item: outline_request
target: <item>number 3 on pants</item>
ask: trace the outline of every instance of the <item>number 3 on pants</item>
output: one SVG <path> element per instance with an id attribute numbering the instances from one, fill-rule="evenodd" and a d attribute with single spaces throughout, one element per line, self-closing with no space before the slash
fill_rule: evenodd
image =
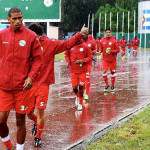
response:
<path id="1" fill-rule="evenodd" d="M 40 102 L 40 106 L 43 107 L 41 106 L 45 106 L 44 102 Z"/>

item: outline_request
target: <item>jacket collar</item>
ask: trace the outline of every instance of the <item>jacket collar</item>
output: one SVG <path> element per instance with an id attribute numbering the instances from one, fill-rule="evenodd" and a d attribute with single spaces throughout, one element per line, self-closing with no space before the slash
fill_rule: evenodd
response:
<path id="1" fill-rule="evenodd" d="M 25 28 L 23 24 L 22 24 L 20 29 L 18 30 L 16 30 L 16 32 L 22 32 Z M 15 30 L 15 29 L 11 27 L 11 24 L 9 27 L 10 31 L 15 32 Z"/>

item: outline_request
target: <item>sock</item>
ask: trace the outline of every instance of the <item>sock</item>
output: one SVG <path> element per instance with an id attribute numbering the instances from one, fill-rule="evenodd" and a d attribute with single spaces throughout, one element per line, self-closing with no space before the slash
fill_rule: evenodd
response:
<path id="1" fill-rule="evenodd" d="M 16 150 L 23 150 L 24 146 L 24 144 L 18 144 L 17 142 L 16 146 Z"/>
<path id="2" fill-rule="evenodd" d="M 79 97 L 79 104 L 83 105 L 82 104 L 83 100 L 83 97 Z"/>
<path id="3" fill-rule="evenodd" d="M 86 73 L 86 80 L 85 84 L 86 92 L 87 96 L 89 94 L 90 84 L 90 73 Z"/>
<path id="4" fill-rule="evenodd" d="M 31 119 L 32 120 L 33 120 L 36 125 L 37 123 L 37 115 L 36 117 Z"/>
<path id="5" fill-rule="evenodd" d="M 136 50 L 134 55 L 135 55 L 136 58 L 137 54 L 137 52 Z"/>
<path id="6" fill-rule="evenodd" d="M 115 80 L 115 74 L 111 75 L 111 86 L 114 86 Z"/>
<path id="7" fill-rule="evenodd" d="M 88 95 L 89 94 L 90 84 L 90 78 L 89 78 L 87 79 L 86 80 L 86 94 Z"/>
<path id="8" fill-rule="evenodd" d="M 40 126 L 42 125 L 37 124 L 37 134 L 34 136 L 37 137 L 41 138 L 42 133 L 44 128 L 44 125 Z"/>
<path id="9" fill-rule="evenodd" d="M 135 53 L 134 52 L 133 50 L 133 57 Z"/>
<path id="10" fill-rule="evenodd" d="M 12 147 L 12 145 L 9 135 L 7 137 L 3 138 L 1 138 L 3 143 L 6 147 L 6 148 L 11 149 Z"/>
<path id="11" fill-rule="evenodd" d="M 105 73 L 104 75 L 103 73 L 103 78 L 105 82 L 106 86 L 109 86 L 108 82 L 107 73 Z"/>

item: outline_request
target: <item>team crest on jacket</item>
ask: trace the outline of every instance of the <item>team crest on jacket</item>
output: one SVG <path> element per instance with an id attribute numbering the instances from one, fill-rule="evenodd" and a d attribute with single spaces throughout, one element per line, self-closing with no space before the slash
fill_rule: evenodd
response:
<path id="1" fill-rule="evenodd" d="M 109 41 L 109 45 L 112 45 L 111 41 L 110 43 Z"/>
<path id="2" fill-rule="evenodd" d="M 53 3 L 53 0 L 44 0 L 44 4 L 46 7 L 50 7 Z"/>
<path id="3" fill-rule="evenodd" d="M 88 47 L 91 47 L 91 44 L 88 44 Z"/>
<path id="4" fill-rule="evenodd" d="M 43 51 L 43 47 L 41 47 L 41 51 Z"/>
<path id="5" fill-rule="evenodd" d="M 82 48 L 80 48 L 81 53 L 84 49 Z"/>
<path id="6" fill-rule="evenodd" d="M 24 40 L 21 40 L 19 43 L 20 46 L 23 47 L 27 44 L 26 43 Z"/>

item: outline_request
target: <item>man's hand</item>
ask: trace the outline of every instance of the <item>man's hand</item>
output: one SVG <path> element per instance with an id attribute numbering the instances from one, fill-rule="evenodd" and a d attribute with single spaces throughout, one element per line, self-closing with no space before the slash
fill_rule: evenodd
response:
<path id="1" fill-rule="evenodd" d="M 33 80 L 32 79 L 28 77 L 25 81 L 24 85 L 23 86 L 23 90 L 30 89 L 32 86 Z"/>
<path id="2" fill-rule="evenodd" d="M 88 35 L 88 28 L 84 26 L 86 25 L 84 24 L 80 32 L 81 35 L 84 36 Z"/>
<path id="3" fill-rule="evenodd" d="M 109 46 L 106 50 L 106 53 L 109 54 L 110 54 L 111 50 L 111 48 Z"/>
<path id="4" fill-rule="evenodd" d="M 74 63 L 79 64 L 83 64 L 82 60 L 78 60 Z"/>

